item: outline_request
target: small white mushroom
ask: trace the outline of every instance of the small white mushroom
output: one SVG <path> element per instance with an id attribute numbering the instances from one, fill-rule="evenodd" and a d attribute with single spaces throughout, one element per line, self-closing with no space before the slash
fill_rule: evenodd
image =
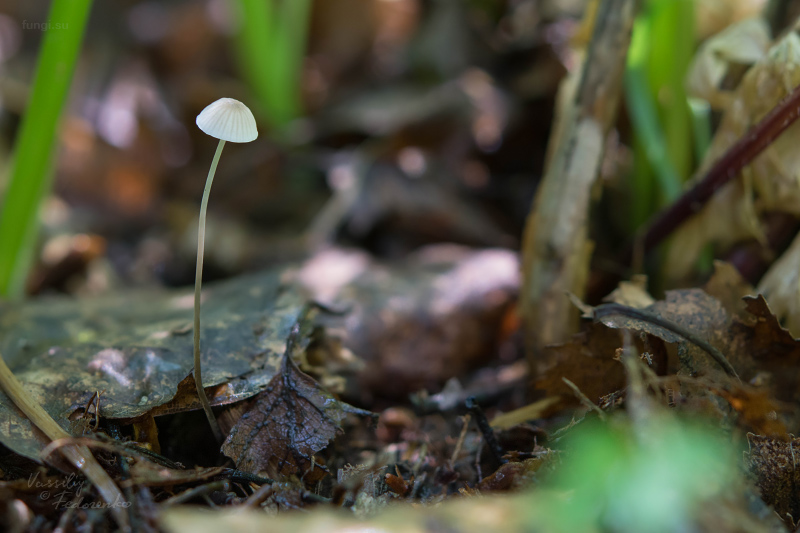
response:
<path id="1" fill-rule="evenodd" d="M 220 140 L 212 162 L 205 186 L 200 209 L 198 232 L 198 241 L 194 303 L 193 348 L 194 362 L 194 375 L 196 390 L 210 425 L 219 443 L 223 441 L 223 436 L 205 393 L 202 383 L 200 352 L 200 304 L 203 263 L 206 215 L 209 193 L 220 157 L 226 141 L 241 143 L 250 142 L 256 139 L 258 135 L 255 119 L 249 108 L 235 99 L 221 98 L 208 106 L 197 116 L 196 124 L 205 133 Z"/>
<path id="2" fill-rule="evenodd" d="M 209 105 L 197 116 L 196 124 L 203 132 L 215 138 L 225 141 L 240 143 L 250 142 L 256 139 L 258 135 L 255 118 L 249 108 L 240 101 L 229 98 L 222 98 Z"/>

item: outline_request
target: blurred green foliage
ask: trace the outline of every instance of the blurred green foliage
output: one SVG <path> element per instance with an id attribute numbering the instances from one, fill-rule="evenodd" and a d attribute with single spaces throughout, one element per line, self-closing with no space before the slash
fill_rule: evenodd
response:
<path id="1" fill-rule="evenodd" d="M 733 446 L 720 435 L 710 432 L 712 426 L 675 418 L 667 413 L 654 412 L 647 421 L 634 423 L 625 418 L 613 419 L 608 425 L 596 421 L 583 423 L 566 437 L 564 456 L 555 473 L 545 484 L 545 490 L 535 494 L 541 505 L 536 521 L 547 520 L 546 530 L 559 531 L 673 532 L 691 531 L 696 512 L 711 499 L 725 496 L 735 484 L 739 471 Z"/>
<path id="2" fill-rule="evenodd" d="M 78 57 L 85 28 L 92 4 L 91 0 L 54 0 L 46 23 L 28 23 L 44 33 L 43 44 L 39 55 L 30 95 L 16 142 L 7 187 L 0 214 L 0 295 L 19 298 L 24 292 L 25 283 L 32 261 L 39 228 L 38 215 L 42 200 L 48 193 L 51 187 L 52 168 L 57 129 Z"/>
<path id="3" fill-rule="evenodd" d="M 243 75 L 258 98 L 257 112 L 263 113 L 279 137 L 289 123 L 302 114 L 301 79 L 311 8 L 312 0 L 238 0 L 240 26 L 235 41 L 239 63 Z"/>
<path id="4" fill-rule="evenodd" d="M 635 24 L 625 77 L 626 101 L 634 132 L 634 169 L 632 183 L 632 198 L 631 229 L 637 229 L 660 208 L 674 200 L 680 194 L 683 182 L 691 175 L 695 162 L 694 131 L 696 127 L 684 87 L 685 77 L 696 47 L 694 27 L 694 0 L 647 0 Z"/>

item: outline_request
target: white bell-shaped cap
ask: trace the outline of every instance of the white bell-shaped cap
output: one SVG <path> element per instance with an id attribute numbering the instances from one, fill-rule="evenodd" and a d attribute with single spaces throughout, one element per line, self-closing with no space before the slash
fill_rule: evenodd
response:
<path id="1" fill-rule="evenodd" d="M 196 124 L 203 132 L 213 137 L 230 142 L 243 143 L 250 142 L 256 139 L 258 134 L 255 118 L 249 108 L 240 101 L 229 98 L 222 98 L 207 106 L 197 117 Z"/>

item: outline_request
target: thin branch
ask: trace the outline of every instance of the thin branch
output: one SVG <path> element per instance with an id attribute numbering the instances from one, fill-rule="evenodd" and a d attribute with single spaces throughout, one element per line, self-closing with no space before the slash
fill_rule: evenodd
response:
<path id="1" fill-rule="evenodd" d="M 715 162 L 699 183 L 686 192 L 669 207 L 654 217 L 640 238 L 633 244 L 627 247 L 620 257 L 618 264 L 626 266 L 630 265 L 635 252 L 643 254 L 655 247 L 702 208 L 719 189 L 737 176 L 745 166 L 749 164 L 800 117 L 800 84 L 793 91 L 773 108 L 764 118 L 728 149 L 722 157 Z M 596 274 L 588 290 L 590 300 L 601 297 L 609 292 L 622 275 L 619 271 L 607 272 Z"/>
<path id="2" fill-rule="evenodd" d="M 702 180 L 684 194 L 668 208 L 656 216 L 650 224 L 641 242 L 645 251 L 649 251 L 693 215 L 697 213 L 714 194 L 717 190 L 737 176 L 742 169 L 751 162 L 782 133 L 791 126 L 800 115 L 800 84 L 756 125 L 732 146 L 713 165 Z M 626 253 L 626 265 L 632 255 L 632 247 Z"/>

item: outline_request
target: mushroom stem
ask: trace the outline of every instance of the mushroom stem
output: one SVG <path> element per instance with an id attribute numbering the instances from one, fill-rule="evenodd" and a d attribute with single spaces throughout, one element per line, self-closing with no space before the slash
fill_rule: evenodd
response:
<path id="1" fill-rule="evenodd" d="M 211 409 L 210 404 L 204 390 L 202 383 L 201 361 L 200 354 L 200 323 L 201 291 L 205 233 L 206 213 L 210 190 L 219 160 L 226 141 L 220 140 L 211 165 L 204 189 L 199 217 L 195 288 L 194 297 L 193 348 L 194 362 L 194 379 L 198 396 L 215 437 L 220 445 L 223 441 L 223 435 L 216 419 Z"/>

